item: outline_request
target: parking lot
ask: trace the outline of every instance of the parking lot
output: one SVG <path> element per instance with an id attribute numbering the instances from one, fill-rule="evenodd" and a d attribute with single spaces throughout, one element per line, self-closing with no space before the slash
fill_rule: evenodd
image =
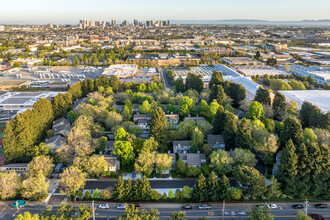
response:
<path id="1" fill-rule="evenodd" d="M 181 69 L 173 68 L 170 70 L 174 71 L 177 76 L 185 77 L 190 73 L 197 75 L 202 75 L 203 77 L 208 76 L 212 76 L 212 74 L 215 68 L 210 66 L 203 66 L 201 67 L 193 67 L 189 70 L 190 69 Z"/>

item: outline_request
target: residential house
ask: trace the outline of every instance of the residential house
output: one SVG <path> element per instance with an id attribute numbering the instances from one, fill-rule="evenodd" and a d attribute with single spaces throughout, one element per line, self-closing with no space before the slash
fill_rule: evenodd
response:
<path id="1" fill-rule="evenodd" d="M 170 153 L 170 151 L 168 151 L 168 156 L 172 157 L 171 166 L 171 170 L 175 170 L 176 160 L 176 155 L 174 153 Z"/>
<path id="2" fill-rule="evenodd" d="M 108 141 L 108 142 L 105 149 L 105 154 L 113 154 L 114 146 L 115 141 Z"/>
<path id="3" fill-rule="evenodd" d="M 176 153 L 181 153 L 189 151 L 191 147 L 190 143 L 192 142 L 188 140 L 180 140 L 178 141 L 173 141 L 173 152 Z"/>
<path id="4" fill-rule="evenodd" d="M 179 152 L 179 159 L 185 161 L 187 165 L 187 166 L 196 167 L 200 168 L 202 164 L 202 163 L 206 163 L 206 155 L 201 153 L 184 153 L 180 154 Z"/>
<path id="5" fill-rule="evenodd" d="M 222 135 L 213 135 L 209 134 L 211 135 L 207 135 L 207 143 L 211 146 L 213 150 L 225 150 L 225 144 L 224 139 Z"/>
<path id="6" fill-rule="evenodd" d="M 116 172 L 120 170 L 120 162 L 117 158 L 117 157 L 109 155 L 105 155 L 104 157 L 108 164 L 108 166 L 106 170 L 104 171 Z"/>
<path id="7" fill-rule="evenodd" d="M 64 137 L 60 135 L 56 135 L 54 136 L 46 139 L 45 144 L 49 145 L 54 151 L 58 149 L 60 147 L 65 145 L 66 144 L 66 140 L 65 137 Z"/>
<path id="8" fill-rule="evenodd" d="M 167 122 L 175 124 L 178 124 L 179 122 L 179 115 L 177 114 L 165 114 L 165 118 L 167 121 Z"/>
<path id="9" fill-rule="evenodd" d="M 207 120 L 203 117 L 198 117 L 200 116 L 195 117 L 187 116 L 189 117 L 185 117 L 184 120 L 189 119 L 189 120 L 193 120 L 197 123 L 200 121 L 205 121 Z"/>
<path id="10" fill-rule="evenodd" d="M 53 122 L 52 128 L 56 135 L 60 134 L 64 136 L 68 136 L 67 135 L 71 129 L 72 128 L 70 124 L 70 120 L 65 118 L 61 118 L 59 119 L 58 119 L 54 121 Z"/>
<path id="11" fill-rule="evenodd" d="M 11 163 L 13 164 L 9 164 L 1 166 L 0 167 L 0 172 L 13 171 L 21 172 L 25 172 L 29 170 L 28 168 L 28 164 L 26 163 Z"/>
<path id="12" fill-rule="evenodd" d="M 115 104 L 111 107 L 113 108 L 119 112 L 123 112 L 122 111 L 124 107 L 124 105 L 119 105 Z"/>
<path id="13" fill-rule="evenodd" d="M 151 120 L 151 116 L 148 114 L 134 114 L 133 118 L 133 122 L 137 124 L 143 131 L 145 133 L 149 133 L 149 128 L 150 130 L 149 124 Z"/>

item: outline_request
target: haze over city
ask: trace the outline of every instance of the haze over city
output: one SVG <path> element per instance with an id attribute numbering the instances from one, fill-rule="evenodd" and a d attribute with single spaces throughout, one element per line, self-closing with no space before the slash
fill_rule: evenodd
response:
<path id="1" fill-rule="evenodd" d="M 74 24 L 78 19 L 95 20 L 103 20 L 116 19 L 120 21 L 137 19 L 142 20 L 164 20 L 209 20 L 232 19 L 252 19 L 276 21 L 320 20 L 325 19 L 329 19 L 330 1 L 326 0 L 319 0 L 315 1 L 309 0 L 279 0 L 275 1 L 265 0 L 253 0 L 249 1 L 243 0 L 206 0 L 202 1 L 198 0 L 170 0 L 166 1 L 152 0 L 124 0 L 120 1 L 116 0 L 61 0 L 53 1 L 33 0 L 29 1 L 21 0 L 16 0 L 4 1 L 1 1 L 1 8 L 6 9 L 0 12 L 0 22 L 7 24 L 44 24 L 48 23 L 63 24 Z"/>

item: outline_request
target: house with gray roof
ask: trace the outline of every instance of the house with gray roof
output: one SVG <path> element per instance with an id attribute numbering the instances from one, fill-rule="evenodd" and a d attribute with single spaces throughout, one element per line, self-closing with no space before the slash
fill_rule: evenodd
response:
<path id="1" fill-rule="evenodd" d="M 191 141 L 189 140 L 180 140 L 176 141 L 173 141 L 173 153 L 181 153 L 189 151 L 191 147 Z"/>
<path id="2" fill-rule="evenodd" d="M 53 122 L 52 128 L 56 135 L 61 134 L 64 136 L 68 136 L 67 135 L 70 131 L 72 127 L 70 124 L 70 120 L 63 117 L 54 121 Z"/>
<path id="3" fill-rule="evenodd" d="M 211 135 L 207 135 L 207 143 L 211 146 L 213 150 L 225 150 L 225 144 L 224 139 L 222 135 L 213 135 L 209 134 Z"/>
<path id="4" fill-rule="evenodd" d="M 65 137 L 64 137 L 60 135 L 56 135 L 54 136 L 46 139 L 45 144 L 49 145 L 54 151 L 58 149 L 60 147 L 65 145 L 66 144 L 66 140 Z"/>
<path id="5" fill-rule="evenodd" d="M 206 155 L 201 153 L 179 153 L 179 159 L 185 161 L 187 165 L 187 166 L 196 167 L 200 168 L 202 164 L 202 163 L 206 163 Z"/>

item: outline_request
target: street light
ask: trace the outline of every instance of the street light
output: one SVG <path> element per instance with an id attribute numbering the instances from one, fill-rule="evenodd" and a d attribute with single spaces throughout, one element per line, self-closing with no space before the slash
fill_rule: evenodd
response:
<path id="1" fill-rule="evenodd" d="M 305 211 L 306 216 L 307 215 L 308 209 L 308 200 L 306 198 L 305 202 L 306 206 Z"/>

